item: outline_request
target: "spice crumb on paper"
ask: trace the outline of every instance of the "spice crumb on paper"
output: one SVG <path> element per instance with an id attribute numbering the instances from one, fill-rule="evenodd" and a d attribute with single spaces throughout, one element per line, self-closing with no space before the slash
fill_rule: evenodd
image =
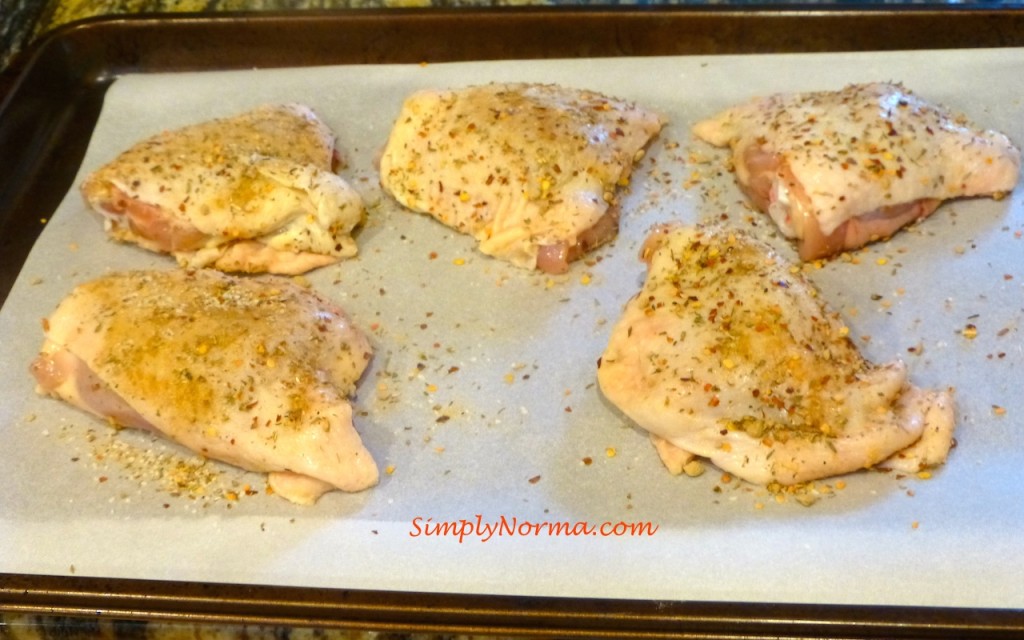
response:
<path id="1" fill-rule="evenodd" d="M 113 485 L 116 479 L 120 488 L 124 481 L 131 482 L 132 490 L 112 489 L 118 492 L 109 496 L 108 501 L 129 503 L 152 493 L 186 500 L 185 505 L 208 507 L 216 503 L 223 503 L 229 508 L 243 498 L 261 494 L 246 479 L 248 474 L 232 468 L 227 468 L 192 453 L 180 451 L 153 436 L 130 432 L 130 438 L 147 438 L 148 445 L 125 441 L 123 430 L 112 428 L 94 428 L 67 421 L 56 430 L 57 438 L 79 452 L 69 458 L 70 464 L 79 465 L 84 462 L 93 473 L 96 486 Z M 51 430 L 44 429 L 42 435 L 49 438 Z M 163 509 L 169 508 L 169 503 L 162 502 Z"/>

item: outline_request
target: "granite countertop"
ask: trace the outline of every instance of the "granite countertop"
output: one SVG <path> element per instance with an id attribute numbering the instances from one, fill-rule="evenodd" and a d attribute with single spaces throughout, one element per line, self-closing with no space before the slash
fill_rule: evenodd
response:
<path id="1" fill-rule="evenodd" d="M 147 622 L 135 620 L 114 620 L 107 618 L 84 618 L 0 613 L 0 640 L 527 640 L 523 637 L 434 633 L 404 633 L 384 631 L 311 628 L 307 627 L 210 625 L 181 622 Z"/>
<path id="2" fill-rule="evenodd" d="M 433 633 L 413 634 L 377 631 L 359 631 L 271 626 L 200 625 L 189 623 L 159 623 L 138 621 L 10 614 L 0 613 L 0 640 L 522 640 L 506 636 L 485 636 Z"/>

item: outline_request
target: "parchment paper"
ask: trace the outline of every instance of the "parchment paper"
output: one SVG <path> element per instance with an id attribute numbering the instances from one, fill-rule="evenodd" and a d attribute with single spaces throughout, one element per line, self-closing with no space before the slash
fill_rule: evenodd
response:
<path id="1" fill-rule="evenodd" d="M 918 386 L 956 388 L 959 446 L 929 480 L 867 471 L 822 484 L 829 494 L 810 507 L 722 477 L 712 466 L 701 478 L 672 477 L 663 469 L 646 437 L 600 397 L 594 371 L 612 324 L 645 275 L 636 251 L 651 224 L 672 220 L 691 222 L 724 216 L 793 255 L 766 218 L 749 210 L 722 164 L 726 154 L 692 141 L 688 126 L 737 101 L 768 92 L 841 88 L 847 82 L 895 80 L 1023 143 L 1021 50 L 617 59 L 345 67 L 125 76 L 109 90 L 77 183 L 50 219 L 0 315 L 0 365 L 6 377 L 0 418 L 0 571 L 396 590 L 659 599 L 1007 607 L 1023 607 L 1024 440 L 1020 334 L 1024 220 L 1020 190 L 1008 199 L 948 203 L 925 222 L 863 252 L 806 269 L 830 305 L 841 311 L 867 356 L 876 361 L 904 358 Z M 172 259 L 108 241 L 76 191 L 82 177 L 139 139 L 167 129 L 279 101 L 305 102 L 333 128 L 349 164 L 342 172 L 371 204 L 358 258 L 308 275 L 311 286 L 341 303 L 373 340 L 376 355 L 355 399 L 357 427 L 383 470 L 380 486 L 352 496 L 335 491 L 305 509 L 264 493 L 264 478 L 202 460 L 138 432 L 115 432 L 100 421 L 35 393 L 27 368 L 42 341 L 41 321 L 76 284 L 115 268 L 175 268 Z M 374 162 L 404 96 L 415 89 L 514 80 L 557 82 L 631 99 L 664 114 L 669 123 L 642 162 L 625 197 L 620 237 L 560 278 L 529 273 L 480 255 L 468 239 L 398 207 L 379 191 Z M 480 524 L 558 523 L 651 523 L 657 532 L 637 536 L 501 535 L 428 535 L 431 525 L 479 518 Z M 167 474 L 168 460 L 178 460 L 190 473 Z M 966 324 L 977 326 L 977 338 L 963 337 Z"/>

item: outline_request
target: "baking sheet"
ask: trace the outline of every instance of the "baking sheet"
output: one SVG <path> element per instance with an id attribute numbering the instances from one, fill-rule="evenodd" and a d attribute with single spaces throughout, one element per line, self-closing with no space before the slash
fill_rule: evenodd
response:
<path id="1" fill-rule="evenodd" d="M 357 427 L 384 472 L 379 487 L 356 495 L 330 494 L 308 509 L 262 494 L 263 478 L 202 461 L 140 433 L 113 432 L 97 421 L 34 393 L 27 367 L 42 340 L 40 321 L 75 284 L 114 268 L 174 268 L 168 259 L 108 241 L 73 189 L 49 221 L 0 314 L 0 363 L 9 378 L 0 412 L 0 541 L 1 572 L 387 590 L 685 600 L 988 607 L 1022 607 L 1024 545 L 1015 531 L 1022 520 L 1019 341 L 1022 233 L 1021 198 L 949 203 L 924 223 L 851 258 L 808 268 L 826 300 L 843 313 L 866 354 L 877 362 L 903 356 L 919 386 L 955 386 L 959 408 L 958 444 L 948 464 L 927 480 L 874 473 L 855 474 L 810 508 L 709 472 L 697 479 L 670 477 L 645 438 L 601 398 L 594 381 L 595 364 L 620 309 L 644 277 L 636 252 L 649 226 L 668 220 L 695 221 L 723 215 L 789 251 L 764 219 L 747 211 L 729 176 L 714 176 L 723 155 L 690 140 L 688 124 L 755 93 L 840 87 L 849 81 L 895 80 L 1024 141 L 1017 81 L 1024 52 L 1011 49 L 767 56 L 718 56 L 363 66 L 124 76 L 109 89 L 79 178 L 139 139 L 158 131 L 276 101 L 305 101 L 332 127 L 349 162 L 344 172 L 371 205 L 358 259 L 308 275 L 315 289 L 339 301 L 372 337 L 377 354 L 355 400 Z M 379 192 L 372 163 L 405 94 L 418 88 L 504 80 L 559 82 L 633 99 L 664 114 L 669 123 L 636 172 L 624 204 L 621 237 L 561 278 L 527 273 L 475 253 L 469 240 L 397 207 Z M 427 535 L 427 524 L 477 520 L 481 523 L 651 523 L 658 531 L 640 536 Z M 171 492 L 167 456 L 194 470 L 204 481 Z M 960 333 L 968 323 L 979 329 L 973 341 Z"/>

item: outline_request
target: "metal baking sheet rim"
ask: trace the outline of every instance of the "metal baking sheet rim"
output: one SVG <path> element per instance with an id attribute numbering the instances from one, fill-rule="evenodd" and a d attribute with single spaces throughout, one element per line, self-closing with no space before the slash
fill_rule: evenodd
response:
<path id="1" fill-rule="evenodd" d="M 562 618 L 567 602 L 556 599 L 462 596 L 376 592 L 327 591 L 286 588 L 247 588 L 228 585 L 213 590 L 214 585 L 193 586 L 156 582 L 143 585 L 135 581 L 16 575 L 0 575 L 0 610 L 134 616 L 171 619 L 247 621 L 278 620 L 293 624 L 306 620 L 329 626 L 358 626 L 359 622 L 371 624 L 396 624 L 390 614 L 400 614 L 396 628 L 415 629 L 472 627 L 497 630 L 573 630 L 578 623 L 597 632 L 627 635 L 638 631 L 671 633 L 679 623 L 690 623 L 695 631 L 711 637 L 739 627 L 756 634 L 774 634 L 801 619 L 815 635 L 827 627 L 834 634 L 839 628 L 853 637 L 872 628 L 926 629 L 959 637 L 980 634 L 1012 634 L 1024 629 L 1022 613 L 1008 610 L 859 607 L 788 605 L 767 603 L 772 616 L 760 605 L 745 603 L 685 603 L 603 602 L 594 610 L 569 601 L 568 610 L 577 609 L 569 624 Z M 131 20 L 94 25 L 108 41 L 106 47 L 117 41 L 118 24 L 130 26 Z M 85 80 L 85 93 L 104 91 L 102 72 L 87 79 L 70 76 L 70 80 Z M 436 598 L 453 598 L 438 609 L 426 610 L 413 603 Z M 520 615 L 506 611 L 496 616 L 488 602 L 520 608 Z M 3 107 L 8 110 L 19 98 L 18 83 Z M 358 603 L 351 607 L 340 604 L 355 592 Z M 316 594 L 313 607 L 294 607 L 296 603 L 309 604 L 307 596 Z M 18 222 L 7 211 L 6 228 Z M 175 22 L 167 20 L 162 27 L 173 31 Z M 30 62 L 21 75 L 30 75 L 34 68 Z M 61 44 L 59 35 L 47 44 Z M 221 598 L 223 592 L 231 592 L 230 598 Z M 148 604 L 138 606 L 141 598 Z"/>

